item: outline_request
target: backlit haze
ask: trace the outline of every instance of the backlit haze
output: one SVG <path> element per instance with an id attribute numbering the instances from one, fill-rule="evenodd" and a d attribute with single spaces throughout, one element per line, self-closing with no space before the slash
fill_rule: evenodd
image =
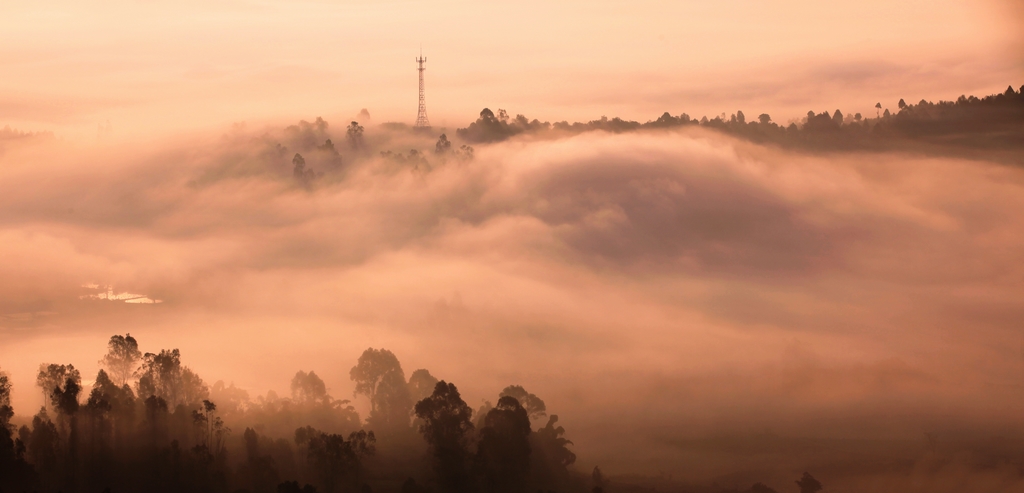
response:
<path id="1" fill-rule="evenodd" d="M 1021 2 L 967 1 L 715 2 L 679 1 L 595 2 L 342 1 L 153 1 L 43 2 L 4 2 L 0 8 L 0 111 L 5 123 L 23 130 L 60 130 L 64 137 L 94 137 L 97 124 L 110 122 L 116 136 L 214 129 L 237 121 L 262 122 L 321 116 L 330 121 L 348 118 L 366 107 L 376 121 L 414 121 L 416 105 L 414 58 L 421 46 L 428 59 L 428 110 L 434 126 L 462 126 L 484 106 L 495 105 L 542 120 L 589 120 L 605 115 L 634 119 L 654 118 L 664 111 L 714 115 L 739 109 L 769 113 L 781 122 L 801 117 L 811 107 L 868 113 L 877 101 L 934 99 L 1000 90 L 1022 71 Z"/>
<path id="2" fill-rule="evenodd" d="M 769 113 L 777 123 L 797 122 L 809 110 L 875 115 L 874 105 L 988 95 L 1024 84 L 1024 11 L 1020 2 L 938 1 L 776 2 L 154 1 L 0 3 L 0 126 L 54 137 L 0 141 L 0 366 L 14 381 L 13 405 L 22 422 L 43 403 L 34 375 L 40 362 L 74 363 L 91 380 L 110 335 L 131 332 L 144 352 L 173 347 L 208 384 L 223 379 L 256 394 L 285 393 L 296 370 L 316 370 L 336 397 L 351 397 L 349 370 L 366 347 L 393 350 L 408 374 L 419 367 L 456 384 L 474 409 L 509 384 L 521 384 L 544 400 L 573 440 L 582 472 L 598 464 L 612 474 L 664 475 L 701 482 L 748 470 L 784 485 L 811 463 L 827 463 L 835 480 L 854 487 L 917 485 L 996 484 L 1024 490 L 1024 483 L 1000 467 L 977 470 L 959 455 L 908 479 L 872 471 L 856 477 L 861 453 L 927 450 L 926 434 L 968 442 L 978 451 L 1024 437 L 1024 169 L 979 158 L 892 152 L 804 153 L 751 143 L 698 127 L 617 134 L 598 132 L 474 145 L 475 159 L 424 170 L 390 169 L 377 151 L 431 151 L 442 130 L 452 139 L 486 107 L 549 121 L 582 121 L 617 116 L 646 122 L 663 114 Z M 347 167 L 310 188 L 294 184 L 290 164 L 275 169 L 267 157 L 276 142 L 295 150 L 284 127 L 323 117 Z M 416 120 L 416 55 L 426 55 L 426 103 L 433 134 L 392 133 L 378 124 Z M 791 449 L 788 440 L 860 439 L 847 455 Z M 367 155 L 345 149 L 345 127 L 365 107 Z M 365 416 L 366 399 L 353 400 Z"/>

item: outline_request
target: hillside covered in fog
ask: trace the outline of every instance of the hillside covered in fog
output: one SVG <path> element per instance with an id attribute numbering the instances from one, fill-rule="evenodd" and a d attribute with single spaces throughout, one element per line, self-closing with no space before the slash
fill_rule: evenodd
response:
<path id="1" fill-rule="evenodd" d="M 369 122 L 368 112 L 343 123 L 310 117 L 293 125 L 258 127 L 239 123 L 220 132 L 124 142 L 100 135 L 95 145 L 66 140 L 58 134 L 0 129 L 0 472 L 0 491 L 420 492 L 687 492 L 1024 491 L 1024 386 L 1020 384 L 1024 279 L 1024 96 L 1012 87 L 1002 94 L 878 108 L 876 115 L 812 112 L 799 121 L 776 124 L 768 114 L 701 117 L 667 114 L 645 123 L 603 118 L 585 123 L 546 123 L 487 109 L 463 129 L 425 129 Z"/>

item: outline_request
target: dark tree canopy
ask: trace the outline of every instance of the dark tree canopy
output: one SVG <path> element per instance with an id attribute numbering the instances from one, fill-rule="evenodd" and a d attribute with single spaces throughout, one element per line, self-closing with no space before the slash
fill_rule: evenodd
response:
<path id="1" fill-rule="evenodd" d="M 28 491 L 34 488 L 36 478 L 32 466 L 25 460 L 27 429 L 24 437 L 15 435 L 15 429 L 10 422 L 14 414 L 10 401 L 12 386 L 8 375 L 0 370 L 0 491 Z"/>
<path id="2" fill-rule="evenodd" d="M 447 138 L 446 134 L 441 134 L 435 146 L 435 153 L 441 155 L 451 152 L 451 143 Z"/>
<path id="3" fill-rule="evenodd" d="M 364 134 L 364 127 L 355 121 L 351 121 L 346 131 L 346 135 L 350 148 L 357 151 L 362 149 L 365 145 L 363 134 Z"/>
<path id="4" fill-rule="evenodd" d="M 410 397 L 414 403 L 419 401 L 431 395 L 439 380 L 432 376 L 428 370 L 424 369 L 418 369 L 411 374 L 408 384 Z"/>
<path id="5" fill-rule="evenodd" d="M 58 402 L 64 394 L 68 382 L 73 382 L 75 387 L 80 391 L 81 379 L 80 372 L 73 365 L 41 364 L 37 376 L 37 384 L 42 390 L 45 398 L 45 402 L 51 405 L 51 409 L 57 409 Z"/>
<path id="6" fill-rule="evenodd" d="M 494 409 L 490 410 L 484 420 L 484 426 L 480 431 L 480 439 L 475 463 L 483 479 L 484 490 L 490 492 L 521 492 L 525 490 L 530 468 L 530 456 L 531 450 L 529 438 L 531 433 L 530 420 L 526 411 L 515 397 L 506 395 L 500 398 Z"/>
<path id="7" fill-rule="evenodd" d="M 9 376 L 4 372 L 0 370 L 0 407 L 10 407 L 10 400 L 12 385 Z"/>
<path id="8" fill-rule="evenodd" d="M 137 386 L 137 393 L 140 398 L 146 398 L 150 396 L 156 396 L 164 400 L 172 409 L 180 405 L 191 407 L 197 406 L 203 399 L 207 399 L 209 395 L 209 389 L 199 376 L 186 366 L 181 364 L 179 349 L 163 350 L 158 353 L 145 353 L 139 372 L 139 380 Z"/>
<path id="9" fill-rule="evenodd" d="M 130 334 L 112 336 L 108 343 L 108 352 L 100 362 L 107 371 L 110 378 L 120 386 L 126 385 L 133 376 L 137 366 L 142 357 L 137 341 Z"/>
<path id="10" fill-rule="evenodd" d="M 474 429 L 471 421 L 472 410 L 462 399 L 455 385 L 442 380 L 437 383 L 432 394 L 415 405 L 415 415 L 422 420 L 420 430 L 429 446 L 434 458 L 434 469 L 439 484 L 448 491 L 465 492 L 470 488 L 469 476 L 466 468 L 469 455 L 468 449 L 470 434 Z"/>
<path id="11" fill-rule="evenodd" d="M 368 424 L 373 428 L 379 429 L 385 432 L 404 431 L 409 428 L 413 403 L 410 397 L 408 384 L 404 377 L 404 373 L 400 369 L 384 373 L 377 387 L 375 398 L 375 407 L 368 418 Z"/>
<path id="12" fill-rule="evenodd" d="M 802 476 L 796 483 L 800 489 L 800 493 L 817 493 L 823 489 L 822 484 L 810 474 L 805 471 Z"/>
<path id="13" fill-rule="evenodd" d="M 503 389 L 499 397 L 509 396 L 516 399 L 526 411 L 531 420 L 540 418 L 546 415 L 546 405 L 540 398 L 533 394 L 528 392 L 521 385 L 511 385 Z"/>
<path id="14" fill-rule="evenodd" d="M 808 111 L 805 118 L 783 125 L 772 122 L 768 114 L 761 114 L 756 121 L 748 121 L 741 110 L 728 117 L 724 115 L 696 119 L 683 112 L 677 116 L 665 111 L 656 119 L 644 123 L 604 117 L 586 122 L 548 122 L 531 121 L 521 114 L 510 120 L 485 108 L 476 121 L 456 132 L 459 137 L 470 142 L 496 142 L 527 134 L 542 134 L 546 132 L 571 133 L 594 131 L 619 132 L 692 126 L 725 133 L 754 142 L 814 150 L 906 150 L 944 155 L 976 155 L 979 150 L 990 151 L 999 160 L 1024 165 L 1024 142 L 1019 131 L 1024 123 L 1024 94 L 1010 86 L 1004 92 L 980 98 L 973 96 L 961 96 L 954 101 L 941 101 L 934 103 L 924 100 L 912 105 L 901 99 L 896 113 L 876 102 L 876 118 L 865 118 L 858 112 L 844 113 L 838 109 L 834 111 Z"/>
<path id="15" fill-rule="evenodd" d="M 320 377 L 313 371 L 307 373 L 301 370 L 296 373 L 291 382 L 291 394 L 293 400 L 299 403 L 314 403 L 321 402 L 328 397 L 326 385 Z"/>
<path id="16" fill-rule="evenodd" d="M 362 459 L 374 455 L 376 439 L 373 432 L 360 431 L 351 433 L 347 440 L 342 435 L 325 433 L 306 426 L 295 431 L 295 444 L 305 448 L 307 461 L 317 473 L 326 493 L 344 490 L 351 491 L 360 484 L 362 471 Z"/>
<path id="17" fill-rule="evenodd" d="M 209 493 L 370 493 L 374 491 L 412 493 L 510 493 L 543 492 L 578 493 L 611 489 L 599 468 L 594 467 L 592 486 L 585 475 L 572 469 L 578 458 L 557 415 L 550 415 L 543 426 L 533 432 L 531 420 L 547 415 L 546 403 L 519 384 L 504 388 L 496 405 L 484 404 L 474 427 L 474 415 L 454 384 L 438 380 L 425 369 L 416 370 L 407 381 L 395 354 L 385 349 L 367 349 L 349 373 L 359 395 L 368 395 L 373 411 L 364 424 L 347 401 L 333 399 L 322 377 L 313 371 L 297 371 L 291 380 L 290 396 L 280 397 L 273 390 L 251 399 L 246 390 L 218 381 L 210 390 L 182 361 L 178 349 L 147 353 L 141 358 L 135 387 L 112 376 L 119 362 L 130 362 L 137 344 L 115 335 L 106 352 L 129 357 L 105 357 L 86 396 L 79 371 L 69 364 L 43 364 L 36 376 L 47 405 L 18 430 L 12 424 L 11 379 L 0 370 L 0 491 L 167 493 L 186 492 Z M 803 493 L 819 493 L 821 484 L 807 473 L 797 483 Z M 400 423 L 411 435 L 388 437 L 376 427 L 394 431 Z M 751 493 L 775 493 L 759 482 L 749 489 Z M 411 409 L 423 442 L 410 432 Z M 230 425 L 242 432 L 233 434 Z"/>
<path id="18" fill-rule="evenodd" d="M 545 427 L 538 429 L 531 437 L 531 464 L 532 472 L 535 482 L 556 488 L 567 483 L 569 479 L 569 467 L 575 463 L 577 455 L 568 448 L 573 442 L 564 437 L 565 429 L 561 426 L 556 426 L 558 419 L 558 415 L 551 415 Z"/>
<path id="19" fill-rule="evenodd" d="M 357 364 L 350 371 L 350 377 L 356 384 L 354 395 L 366 395 L 370 399 L 371 409 L 368 421 L 377 430 L 392 430 L 408 428 L 412 406 L 408 385 L 397 357 L 390 350 L 367 348 L 359 358 Z"/>

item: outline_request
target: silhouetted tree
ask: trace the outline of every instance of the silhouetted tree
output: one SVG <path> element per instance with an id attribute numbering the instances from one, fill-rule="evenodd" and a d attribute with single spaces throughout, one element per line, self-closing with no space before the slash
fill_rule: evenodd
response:
<path id="1" fill-rule="evenodd" d="M 81 377 L 79 372 L 73 365 L 41 364 L 38 371 L 36 382 L 43 392 L 44 399 L 44 403 L 51 406 L 55 406 L 53 398 L 55 390 L 59 393 L 63 393 L 64 386 L 69 379 L 74 381 L 80 386 Z M 56 407 L 49 407 L 54 410 Z"/>
<path id="2" fill-rule="evenodd" d="M 601 493 L 607 486 L 607 481 L 602 471 L 599 466 L 595 466 L 592 472 L 591 477 L 594 485 L 593 492 L 596 493 Z"/>
<path id="3" fill-rule="evenodd" d="M 388 433 L 396 431 L 400 432 L 409 430 L 413 402 L 410 398 L 408 384 L 405 380 L 403 372 L 399 369 L 385 373 L 378 384 L 376 392 L 376 412 L 372 412 L 368 417 L 367 421 L 370 426 Z"/>
<path id="4" fill-rule="evenodd" d="M 528 392 L 521 385 L 509 385 L 500 393 L 499 397 L 510 396 L 516 399 L 526 411 L 531 420 L 540 418 L 546 415 L 546 405 L 540 398 L 533 394 Z"/>
<path id="5" fill-rule="evenodd" d="M 468 491 L 470 485 L 466 467 L 468 456 L 468 438 L 473 429 L 471 421 L 472 411 L 462 399 L 455 385 L 442 380 L 437 383 L 432 394 L 415 405 L 415 415 L 423 421 L 419 429 L 429 446 L 434 458 L 434 468 L 439 485 L 446 491 L 460 493 Z"/>
<path id="6" fill-rule="evenodd" d="M 375 453 L 375 438 L 373 432 L 360 431 L 351 433 L 347 440 L 341 435 L 324 433 L 309 427 L 296 429 L 295 436 L 295 443 L 306 448 L 308 464 L 316 470 L 324 490 L 328 493 L 345 489 L 352 492 L 361 481 L 361 460 Z"/>
<path id="7" fill-rule="evenodd" d="M 249 394 L 246 390 L 236 387 L 234 383 L 227 385 L 220 379 L 210 389 L 210 399 L 218 403 L 218 411 L 227 417 L 245 412 L 248 408 L 249 404 Z"/>
<path id="8" fill-rule="evenodd" d="M 370 415 L 367 420 L 375 430 L 390 431 L 408 427 L 412 405 L 407 384 L 400 363 L 393 353 L 385 349 L 369 348 L 362 353 L 356 365 L 350 371 L 350 377 L 356 384 L 354 395 L 362 394 L 369 397 L 371 405 Z"/>
<path id="9" fill-rule="evenodd" d="M 466 145 L 461 145 L 458 150 L 455 151 L 455 156 L 459 159 L 463 161 L 472 161 L 474 157 L 474 150 L 472 146 Z"/>
<path id="10" fill-rule="evenodd" d="M 225 437 L 231 432 L 230 428 L 226 427 L 221 417 L 216 415 L 217 405 L 209 400 L 203 400 L 197 409 L 193 410 L 191 415 L 197 434 L 197 444 L 207 448 L 213 455 L 217 455 L 223 451 L 223 445 Z"/>
<path id="11" fill-rule="evenodd" d="M 339 154 L 333 143 L 331 139 L 326 139 L 323 145 L 317 146 L 317 149 L 326 153 L 335 155 Z"/>
<path id="12" fill-rule="evenodd" d="M 390 372 L 401 371 L 400 363 L 391 351 L 384 349 L 377 350 L 373 348 L 369 348 L 361 354 L 356 365 L 350 371 L 350 379 L 356 383 L 354 395 L 364 394 L 371 399 L 371 411 L 376 404 L 377 389 L 384 376 Z"/>
<path id="13" fill-rule="evenodd" d="M 312 371 L 308 373 L 300 370 L 296 373 L 291 382 L 291 392 L 293 400 L 297 402 L 306 404 L 323 402 L 328 396 L 326 386 L 322 379 Z"/>
<path id="14" fill-rule="evenodd" d="M 28 437 L 27 450 L 27 457 L 38 473 L 44 489 L 54 490 L 58 487 L 62 475 L 58 468 L 58 464 L 60 453 L 60 436 L 56 427 L 52 422 L 44 408 L 32 419 L 32 430 Z"/>
<path id="15" fill-rule="evenodd" d="M 800 480 L 796 481 L 796 483 L 800 489 L 800 493 L 816 493 L 822 490 L 823 488 L 822 484 L 809 473 L 805 472 Z"/>
<path id="16" fill-rule="evenodd" d="M 186 366 L 181 365 L 179 349 L 163 350 L 159 353 L 145 353 L 139 372 L 139 380 L 137 384 L 139 397 L 156 396 L 162 398 L 172 408 L 182 405 L 192 407 L 209 397 L 209 390 L 201 378 Z"/>
<path id="17" fill-rule="evenodd" d="M 25 450 L 25 444 L 21 438 L 15 438 L 13 425 L 9 422 L 14 415 L 14 411 L 10 401 L 12 385 L 6 372 L 0 371 L 0 491 L 28 491 L 34 488 L 35 475 L 30 465 L 24 460 Z"/>
<path id="18" fill-rule="evenodd" d="M 430 396 L 439 380 L 432 376 L 428 370 L 424 369 L 418 369 L 412 373 L 409 379 L 408 385 L 410 397 L 413 402 L 418 402 L 424 398 Z"/>
<path id="19" fill-rule="evenodd" d="M 50 393 L 50 400 L 60 419 L 60 425 L 58 429 L 62 431 L 63 442 L 66 443 L 65 465 L 63 473 L 62 483 L 69 488 L 73 488 L 77 480 L 76 475 L 77 471 L 79 436 L 77 415 L 80 407 L 78 399 L 81 390 L 80 377 L 77 371 L 69 372 L 63 385 L 55 386 Z"/>
<path id="20" fill-rule="evenodd" d="M 497 117 L 489 108 L 484 108 L 480 113 L 477 120 L 464 129 L 458 129 L 456 133 L 462 139 L 472 142 L 494 142 L 504 140 L 525 130 L 520 125 L 508 123 L 508 114 L 500 109 Z"/>
<path id="21" fill-rule="evenodd" d="M 243 438 L 245 446 L 246 462 L 240 466 L 239 476 L 243 478 L 243 482 L 248 485 L 250 493 L 271 493 L 281 490 L 278 473 L 273 460 L 269 455 L 263 455 L 260 449 L 259 436 L 256 431 L 251 428 L 246 428 L 243 434 Z M 296 483 L 296 490 L 301 491 Z"/>
<path id="22" fill-rule="evenodd" d="M 146 440 L 151 449 L 155 449 L 163 445 L 167 437 L 168 404 L 163 398 L 153 395 L 151 395 L 144 400 L 145 416 L 145 422 L 144 426 L 148 436 Z"/>
<path id="23" fill-rule="evenodd" d="M 266 427 L 267 433 L 290 434 L 298 427 L 308 425 L 327 432 L 336 433 L 347 433 L 360 427 L 360 418 L 349 400 L 338 400 L 329 395 L 323 382 L 315 372 L 307 372 L 299 371 L 292 380 L 292 399 L 282 398 L 272 391 L 263 396 L 259 396 L 248 404 L 245 415 L 252 423 L 260 423 Z"/>
<path id="24" fill-rule="evenodd" d="M 11 396 L 12 384 L 8 375 L 0 369 L 0 409 L 7 409 L 10 413 L 11 405 L 10 398 Z M 3 419 L 5 414 L 0 413 L 0 424 L 7 425 L 8 421 Z"/>
<path id="25" fill-rule="evenodd" d="M 111 336 L 108 345 L 108 351 L 100 363 L 107 371 L 112 380 L 119 386 L 125 385 L 134 373 L 142 354 L 139 350 L 137 341 L 129 333 L 123 336 L 119 335 Z"/>
<path id="26" fill-rule="evenodd" d="M 876 121 L 864 121 L 860 114 L 845 115 L 839 110 L 817 114 L 810 111 L 803 125 L 792 123 L 784 127 L 772 123 L 767 115 L 755 125 L 748 125 L 740 111 L 728 118 L 725 113 L 710 120 L 705 116 L 698 122 L 683 114 L 676 118 L 666 111 L 656 120 L 641 124 L 637 122 L 605 117 L 585 123 L 556 122 L 553 126 L 518 115 L 512 120 L 484 109 L 477 120 L 464 129 L 458 129 L 458 136 L 472 142 L 491 142 L 504 140 L 523 132 L 535 132 L 551 128 L 567 132 L 579 132 L 597 130 L 620 132 L 646 128 L 663 128 L 693 124 L 743 137 L 755 142 L 765 142 L 816 149 L 885 149 L 912 146 L 919 140 L 932 145 L 926 148 L 944 152 L 961 148 L 995 148 L 1018 151 L 1022 146 L 1018 130 L 1024 119 L 1024 97 L 1011 86 L 1005 92 L 981 98 L 962 96 L 956 101 L 941 101 L 935 104 L 923 100 L 915 105 L 904 102 L 897 115 L 876 103 Z"/>
<path id="27" fill-rule="evenodd" d="M 451 150 L 451 142 L 447 138 L 446 134 L 441 134 L 435 146 L 435 153 L 441 155 L 448 154 Z"/>
<path id="28" fill-rule="evenodd" d="M 495 408 L 488 412 L 481 430 L 476 459 L 476 464 L 482 476 L 485 492 L 521 492 L 525 490 L 530 464 L 530 447 L 529 438 L 531 431 L 529 416 L 517 399 L 508 395 L 500 398 Z"/>
<path id="29" fill-rule="evenodd" d="M 117 475 L 115 462 L 116 452 L 124 450 L 131 442 L 136 429 L 134 421 L 136 402 L 134 395 L 127 383 L 120 388 L 110 379 L 106 371 L 101 369 L 98 373 L 82 413 L 85 424 L 83 428 L 83 464 L 87 476 L 86 483 L 97 488 L 111 483 Z"/>
<path id="30" fill-rule="evenodd" d="M 475 413 L 476 419 L 474 424 L 477 429 L 483 428 L 485 419 L 487 415 L 494 407 L 493 403 L 488 400 L 484 400 L 479 407 Z"/>
<path id="31" fill-rule="evenodd" d="M 51 401 L 58 412 L 63 415 L 72 416 L 78 411 L 79 407 L 78 397 L 81 391 L 80 378 L 68 377 L 65 383 L 62 387 L 55 387 L 51 394 Z"/>
<path id="32" fill-rule="evenodd" d="M 555 426 L 558 420 L 558 415 L 551 415 L 545 427 L 539 429 L 531 435 L 532 454 L 531 463 L 534 479 L 538 484 L 553 487 L 557 489 L 569 479 L 567 468 L 576 462 L 576 455 L 567 447 L 573 443 L 564 437 L 565 431 L 562 426 Z"/>
<path id="33" fill-rule="evenodd" d="M 329 137 L 327 131 L 329 124 L 319 116 L 315 121 L 311 123 L 304 120 L 300 121 L 297 125 L 288 126 L 285 130 L 285 136 L 290 146 L 304 151 L 309 150 L 315 147 L 317 143 L 322 142 Z"/>
<path id="34" fill-rule="evenodd" d="M 306 169 L 306 163 L 304 158 L 300 154 L 296 153 L 292 160 L 293 166 L 293 176 L 299 183 L 305 186 L 309 186 L 313 181 L 321 176 L 311 169 Z"/>
<path id="35" fill-rule="evenodd" d="M 365 128 L 356 121 L 352 121 L 348 127 L 346 133 L 346 135 L 350 148 L 354 150 L 361 150 L 365 145 L 363 134 Z"/>

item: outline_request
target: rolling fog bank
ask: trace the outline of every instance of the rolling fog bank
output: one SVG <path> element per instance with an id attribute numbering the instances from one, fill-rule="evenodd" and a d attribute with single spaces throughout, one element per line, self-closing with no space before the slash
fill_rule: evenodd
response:
<path id="1" fill-rule="evenodd" d="M 245 390 L 253 401 L 271 391 L 286 396 L 296 371 L 316 371 L 333 397 L 348 399 L 364 424 L 371 402 L 354 394 L 349 370 L 367 347 L 389 349 L 408 373 L 420 368 L 456 386 L 474 411 L 509 385 L 523 385 L 556 413 L 578 459 L 572 467 L 586 475 L 598 464 L 615 485 L 642 484 L 667 489 L 747 488 L 759 480 L 782 492 L 807 469 L 833 491 L 1022 491 L 1022 334 L 1024 273 L 1024 169 L 984 157 L 885 149 L 810 153 L 743 140 L 696 124 L 631 132 L 525 133 L 494 143 L 471 142 L 446 131 L 447 147 L 436 132 L 313 120 L 282 129 L 231 128 L 222 134 L 147 142 L 86 145 L 45 136 L 9 135 L 0 146 L 0 367 L 13 381 L 14 423 L 28 423 L 44 401 L 35 381 L 39 363 L 74 363 L 88 393 L 110 334 L 132 333 L 143 353 L 178 348 L 183 361 L 210 386 L 219 380 Z M 244 428 L 227 423 L 238 441 Z"/>

